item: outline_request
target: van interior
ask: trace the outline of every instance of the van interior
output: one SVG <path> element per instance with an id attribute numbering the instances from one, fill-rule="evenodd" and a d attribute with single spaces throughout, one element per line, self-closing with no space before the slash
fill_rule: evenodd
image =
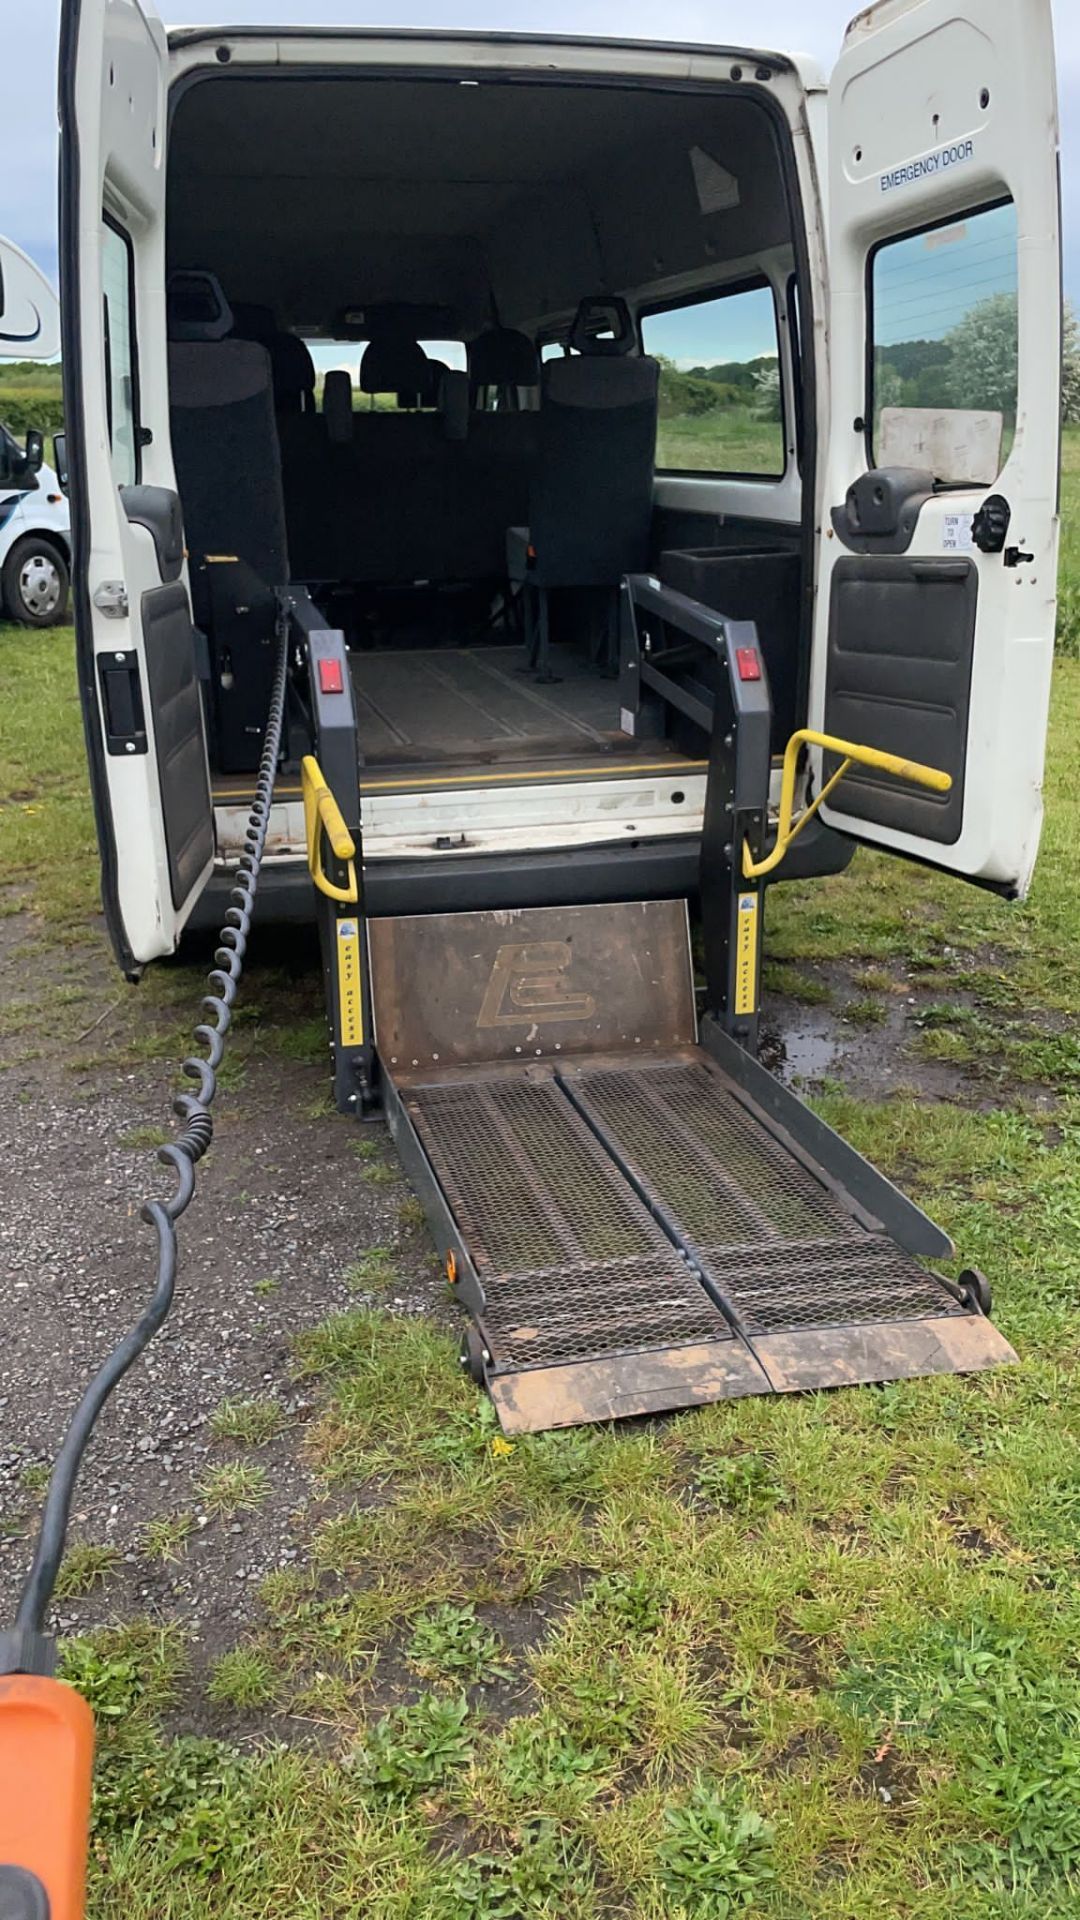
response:
<path id="1" fill-rule="evenodd" d="M 304 583 L 324 617 L 347 634 L 363 768 L 395 782 L 553 773 L 592 779 L 704 758 L 704 733 L 661 703 L 633 699 L 620 672 L 619 580 L 642 570 L 729 615 L 756 620 L 770 678 L 779 751 L 805 703 L 804 553 L 797 443 L 807 417 L 797 340 L 793 227 L 779 127 L 757 91 L 474 77 L 225 72 L 195 81 L 174 100 L 169 153 L 168 249 L 172 434 L 198 624 L 209 635 L 213 774 L 241 779 L 256 766 L 271 658 L 250 575 L 236 576 L 237 559 L 264 583 Z M 691 312 L 724 293 L 749 289 L 766 302 L 771 340 L 747 342 L 743 358 L 772 359 L 773 453 L 712 446 L 694 411 L 711 376 Z M 214 275 L 228 305 L 211 357 L 190 290 L 200 275 Z M 250 409 L 261 366 L 272 380 L 274 441 L 261 440 Z M 715 407 L 717 435 L 770 400 L 743 391 L 741 408 Z M 661 315 L 679 315 L 690 353 L 665 350 Z"/>

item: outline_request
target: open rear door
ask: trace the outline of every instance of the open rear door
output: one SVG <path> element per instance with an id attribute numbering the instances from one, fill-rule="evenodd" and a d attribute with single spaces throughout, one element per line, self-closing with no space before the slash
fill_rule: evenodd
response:
<path id="1" fill-rule="evenodd" d="M 819 567 L 809 724 L 823 731 L 941 768 L 953 777 L 948 794 L 929 794 L 860 768 L 844 779 L 821 816 L 847 833 L 1017 896 L 1027 891 L 1040 837 L 1042 775 L 1055 624 L 1061 347 L 1057 113 L 1050 0 L 883 0 L 853 21 L 829 83 L 829 422 L 819 507 Z"/>
<path id="2" fill-rule="evenodd" d="M 162 24 L 136 0 L 63 0 L 60 56 L 62 329 L 66 420 L 74 546 L 73 582 L 80 683 L 101 854 L 105 908 L 118 958 L 128 973 L 173 947 L 212 868 L 213 832 L 205 728 L 169 434 L 164 247 L 167 49 Z"/>

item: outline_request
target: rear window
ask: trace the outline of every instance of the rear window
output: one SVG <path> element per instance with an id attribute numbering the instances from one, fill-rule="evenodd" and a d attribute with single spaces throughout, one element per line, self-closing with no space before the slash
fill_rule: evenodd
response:
<path id="1" fill-rule="evenodd" d="M 1015 432 L 1018 376 L 1018 244 L 1015 206 L 1008 202 L 932 225 L 878 245 L 870 259 L 871 354 L 870 383 L 871 461 L 876 465 L 916 463 L 920 433 L 939 444 L 947 437 L 953 467 L 971 463 L 981 471 L 938 473 L 939 479 L 993 480 Z M 909 462 L 894 456 L 911 448 Z"/>
<path id="2" fill-rule="evenodd" d="M 354 409 L 375 409 L 381 411 L 415 410 L 416 406 L 428 407 L 436 404 L 437 375 L 440 367 L 463 370 L 467 364 L 464 342 L 458 340 L 424 341 L 418 342 L 434 367 L 428 391 L 421 395 L 386 393 L 374 395 L 362 391 L 359 382 L 360 363 L 367 343 L 361 340 L 332 341 L 309 339 L 307 343 L 316 368 L 316 404 L 321 410 L 323 385 L 326 373 L 332 370 L 343 370 L 349 374 L 353 390 Z"/>
<path id="3" fill-rule="evenodd" d="M 642 314 L 641 332 L 644 351 L 661 361 L 657 465 L 659 471 L 779 478 L 786 468 L 776 307 L 772 286 L 761 280 L 719 294 Z"/>
<path id="4" fill-rule="evenodd" d="M 119 487 L 136 483 L 139 477 L 138 401 L 134 325 L 134 272 L 131 239 L 107 214 L 102 225 L 102 271 L 107 404 L 113 477 Z"/>

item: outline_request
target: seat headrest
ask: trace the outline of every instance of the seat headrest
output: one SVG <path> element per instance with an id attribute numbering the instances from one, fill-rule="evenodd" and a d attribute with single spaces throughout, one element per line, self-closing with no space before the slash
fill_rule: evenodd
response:
<path id="1" fill-rule="evenodd" d="M 233 328 L 234 316 L 217 276 L 207 271 L 195 270 L 177 270 L 170 275 L 167 286 L 167 333 L 169 341 L 218 341 L 228 335 Z"/>
<path id="2" fill-rule="evenodd" d="M 635 328 L 626 302 L 621 297 L 607 294 L 588 297 L 580 302 L 569 336 L 569 345 L 583 356 L 598 357 L 624 356 L 635 351 L 637 344 Z M 610 339 L 596 337 L 603 332 L 610 332 Z"/>
<path id="3" fill-rule="evenodd" d="M 293 333 L 275 328 L 266 343 L 271 357 L 277 411 L 313 411 L 316 380 L 316 371 L 310 351 L 305 342 Z"/>
<path id="4" fill-rule="evenodd" d="M 381 336 L 370 341 L 360 361 L 359 382 L 362 391 L 371 394 L 394 393 L 423 395 L 428 390 L 430 375 L 427 355 L 415 340 L 399 337 Z"/>
<path id="5" fill-rule="evenodd" d="M 453 441 L 464 441 L 468 438 L 470 406 L 469 376 L 465 371 L 443 368 L 439 380 L 437 398 L 445 439 Z"/>
<path id="6" fill-rule="evenodd" d="M 659 364 L 652 356 L 635 356 L 606 359 L 590 356 L 570 356 L 550 361 L 543 366 L 542 390 L 544 407 L 585 409 L 593 411 L 641 406 L 656 408 Z"/>
<path id="7" fill-rule="evenodd" d="M 327 372 L 324 383 L 322 412 L 326 423 L 327 437 L 331 444 L 351 444 L 353 432 L 353 407 L 352 384 L 349 374 L 342 368 Z"/>
<path id="8" fill-rule="evenodd" d="M 469 343 L 467 350 L 469 378 L 474 389 L 484 387 L 534 387 L 539 384 L 539 358 L 535 345 L 524 333 L 510 328 L 496 327 L 488 330 Z"/>

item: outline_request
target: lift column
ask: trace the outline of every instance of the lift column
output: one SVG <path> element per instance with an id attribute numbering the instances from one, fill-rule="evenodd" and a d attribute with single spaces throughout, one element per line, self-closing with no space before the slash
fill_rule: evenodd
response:
<path id="1" fill-rule="evenodd" d="M 310 671 L 310 692 L 315 751 L 301 762 L 309 866 L 315 887 L 329 1027 L 332 1036 L 334 1097 L 338 1110 L 361 1115 L 374 1106 L 376 1097 L 366 930 L 362 894 L 362 852 L 356 723 L 348 659 L 342 632 L 313 626 L 303 619 L 303 608 L 300 619 Z"/>
<path id="2" fill-rule="evenodd" d="M 759 1013 L 763 906 L 761 881 L 743 878 L 743 847 L 755 861 L 762 854 L 767 833 L 772 743 L 772 702 L 755 623 L 728 618 L 647 575 L 625 577 L 622 588 L 621 703 L 633 713 L 645 696 L 658 696 L 709 735 L 709 764 L 700 861 L 700 897 L 708 1010 L 723 1028 L 750 1051 L 756 1051 Z"/>

